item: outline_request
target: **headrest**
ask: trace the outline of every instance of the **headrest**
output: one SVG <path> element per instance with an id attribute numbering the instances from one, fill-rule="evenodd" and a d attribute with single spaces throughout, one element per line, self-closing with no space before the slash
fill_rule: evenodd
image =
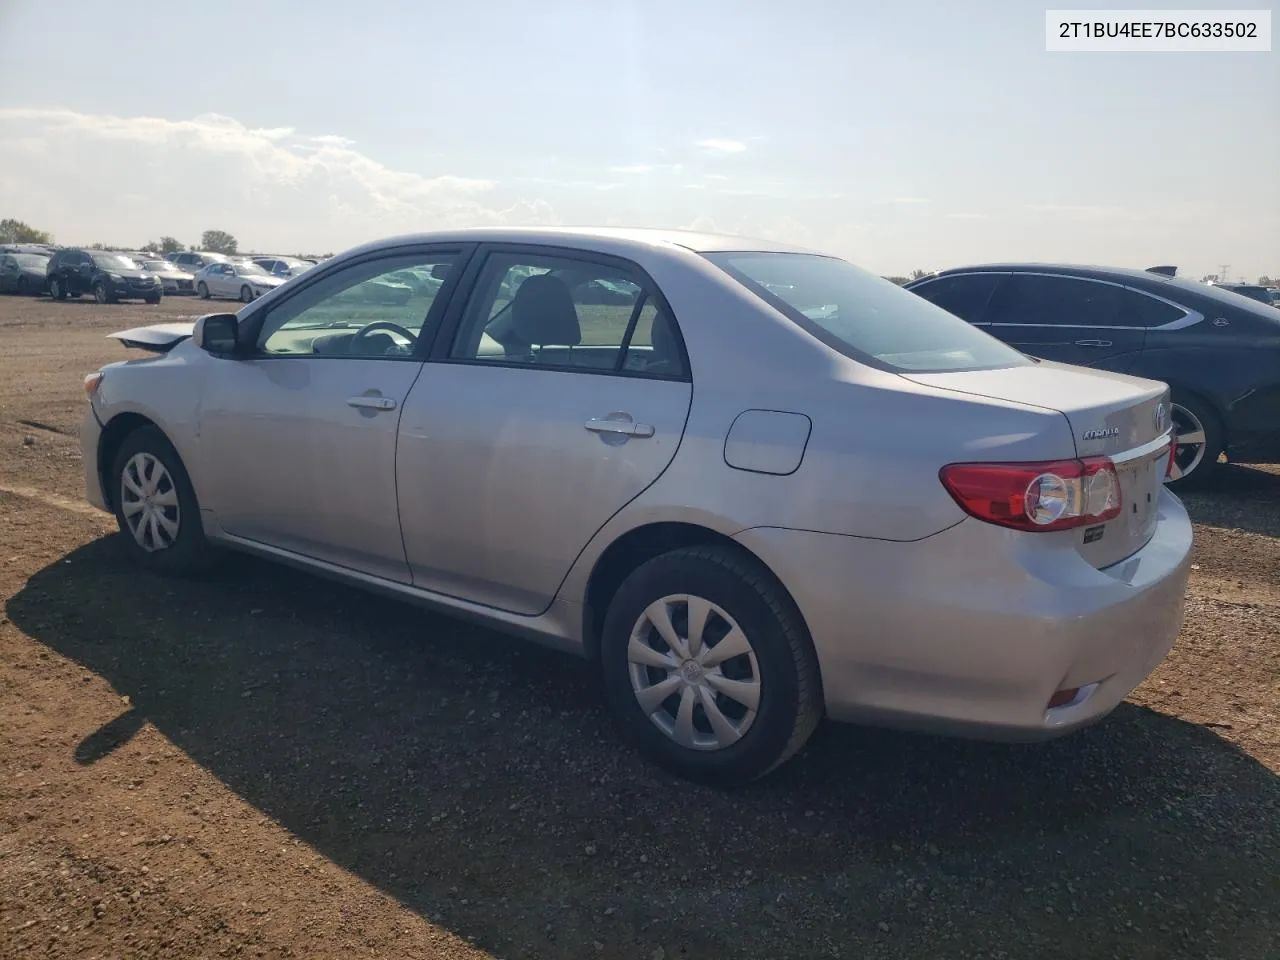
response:
<path id="1" fill-rule="evenodd" d="M 571 293 L 567 285 L 557 277 L 544 274 L 528 277 L 518 287 L 512 303 L 512 331 L 520 340 L 533 345 L 562 345 L 573 346 L 581 343 L 581 328 Z"/>

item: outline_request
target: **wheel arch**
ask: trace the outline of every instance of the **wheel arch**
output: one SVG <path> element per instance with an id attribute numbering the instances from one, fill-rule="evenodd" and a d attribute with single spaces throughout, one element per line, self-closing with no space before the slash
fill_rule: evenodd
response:
<path id="1" fill-rule="evenodd" d="M 583 603 L 582 638 L 584 656 L 593 661 L 599 658 L 602 629 L 610 602 L 625 579 L 642 564 L 664 553 L 691 546 L 720 546 L 747 558 L 771 576 L 794 609 L 807 634 L 808 625 L 799 606 L 781 579 L 760 556 L 730 536 L 703 525 L 684 521 L 654 521 L 632 528 L 617 536 L 598 556 L 587 579 Z"/>
<path id="2" fill-rule="evenodd" d="M 109 510 L 115 510 L 114 493 L 114 485 L 109 482 L 108 471 L 120 448 L 128 437 L 139 429 L 153 427 L 163 433 L 163 428 L 153 420 L 144 415 L 132 411 L 118 414 L 110 419 L 104 427 L 99 436 L 97 453 L 97 470 L 105 503 Z"/>

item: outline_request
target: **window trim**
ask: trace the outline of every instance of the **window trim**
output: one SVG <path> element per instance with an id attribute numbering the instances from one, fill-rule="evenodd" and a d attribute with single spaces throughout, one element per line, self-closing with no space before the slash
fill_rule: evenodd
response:
<path id="1" fill-rule="evenodd" d="M 692 369 L 679 321 L 658 284 L 638 263 L 625 258 L 576 247 L 502 242 L 478 244 L 434 338 L 435 342 L 426 359 L 428 363 L 481 366 L 515 370 L 542 371 L 680 382 L 692 382 Z M 469 308 L 479 292 L 479 280 L 490 258 L 496 256 L 525 256 L 577 261 L 607 267 L 626 275 L 642 289 L 642 295 L 636 302 L 652 299 L 658 310 L 666 313 L 671 323 L 682 365 L 681 374 L 667 374 L 623 369 L 607 369 L 555 364 L 517 364 L 503 361 L 450 356 Z M 618 356 L 623 364 L 640 312 L 634 309 Z"/>
<path id="2" fill-rule="evenodd" d="M 238 342 L 246 360 L 370 360 L 423 363 L 438 339 L 452 302 L 475 253 L 476 243 L 417 244 L 381 248 L 346 257 L 335 257 L 299 276 L 297 284 L 280 297 L 271 296 L 254 304 L 238 325 Z M 431 328 L 427 337 L 420 336 L 411 353 L 397 356 L 358 356 L 339 354 L 275 354 L 262 351 L 258 341 L 268 316 L 315 285 L 347 269 L 378 260 L 389 260 L 420 255 L 426 256 L 450 254 L 457 257 L 456 267 L 443 282 L 424 320 L 423 329 Z"/>
<path id="3" fill-rule="evenodd" d="M 988 295 L 979 315 L 982 319 L 974 320 L 965 320 L 973 326 L 984 328 L 990 326 L 990 322 L 985 319 L 996 294 L 1006 280 L 1015 274 L 1011 271 L 995 271 L 976 270 L 942 274 L 923 278 L 918 282 L 904 286 L 906 290 L 913 293 L 932 283 L 948 279 L 970 277 L 995 277 L 996 281 Z"/>
<path id="4" fill-rule="evenodd" d="M 1163 324 L 1154 326 L 1136 325 L 1103 325 L 1004 323 L 996 323 L 986 320 L 973 325 L 994 328 L 1021 327 L 1036 329 L 1077 329 L 1146 331 L 1176 331 L 1195 325 L 1206 318 L 1203 314 L 1185 305 L 1158 295 L 1142 288 L 1118 281 L 1066 273 L 1043 271 L 1003 271 L 965 270 L 933 276 L 907 289 L 916 290 L 934 281 L 951 277 L 994 274 L 1003 277 L 1029 276 L 1071 280 L 1117 287 L 1157 301 L 1179 310 L 1183 316 Z M 985 317 L 990 305 L 990 299 L 983 313 Z"/>

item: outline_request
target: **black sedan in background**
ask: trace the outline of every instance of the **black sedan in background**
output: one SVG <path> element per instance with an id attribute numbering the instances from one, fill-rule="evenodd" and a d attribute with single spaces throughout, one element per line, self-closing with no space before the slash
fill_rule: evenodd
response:
<path id="1" fill-rule="evenodd" d="M 1172 417 L 1178 437 L 1171 482 L 1179 488 L 1199 484 L 1213 472 L 1224 452 L 1232 459 L 1256 462 L 1280 462 L 1280 310 L 1224 289 L 1150 271 L 1064 265 L 994 264 L 950 269 L 912 281 L 906 288 L 1032 356 L 1166 381 L 1172 389 Z"/>
<path id="2" fill-rule="evenodd" d="M 45 289 L 47 267 L 50 256 L 34 253 L 0 253 L 0 293 L 16 293 L 20 295 L 40 295 Z"/>

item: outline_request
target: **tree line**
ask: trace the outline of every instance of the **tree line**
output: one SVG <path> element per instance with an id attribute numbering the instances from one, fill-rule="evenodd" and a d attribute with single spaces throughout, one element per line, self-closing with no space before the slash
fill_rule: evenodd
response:
<path id="1" fill-rule="evenodd" d="M 213 229 L 202 232 L 199 244 L 184 244 L 176 238 L 166 235 L 137 247 L 130 244 L 112 244 L 96 242 L 87 246 L 90 249 L 112 250 L 133 249 L 155 253 L 165 256 L 186 250 L 203 251 L 232 255 L 240 252 L 237 238 L 226 230 Z M 33 227 L 22 221 L 11 218 L 0 220 L 0 243 L 16 243 L 53 244 L 53 237 L 51 233 Z"/>

